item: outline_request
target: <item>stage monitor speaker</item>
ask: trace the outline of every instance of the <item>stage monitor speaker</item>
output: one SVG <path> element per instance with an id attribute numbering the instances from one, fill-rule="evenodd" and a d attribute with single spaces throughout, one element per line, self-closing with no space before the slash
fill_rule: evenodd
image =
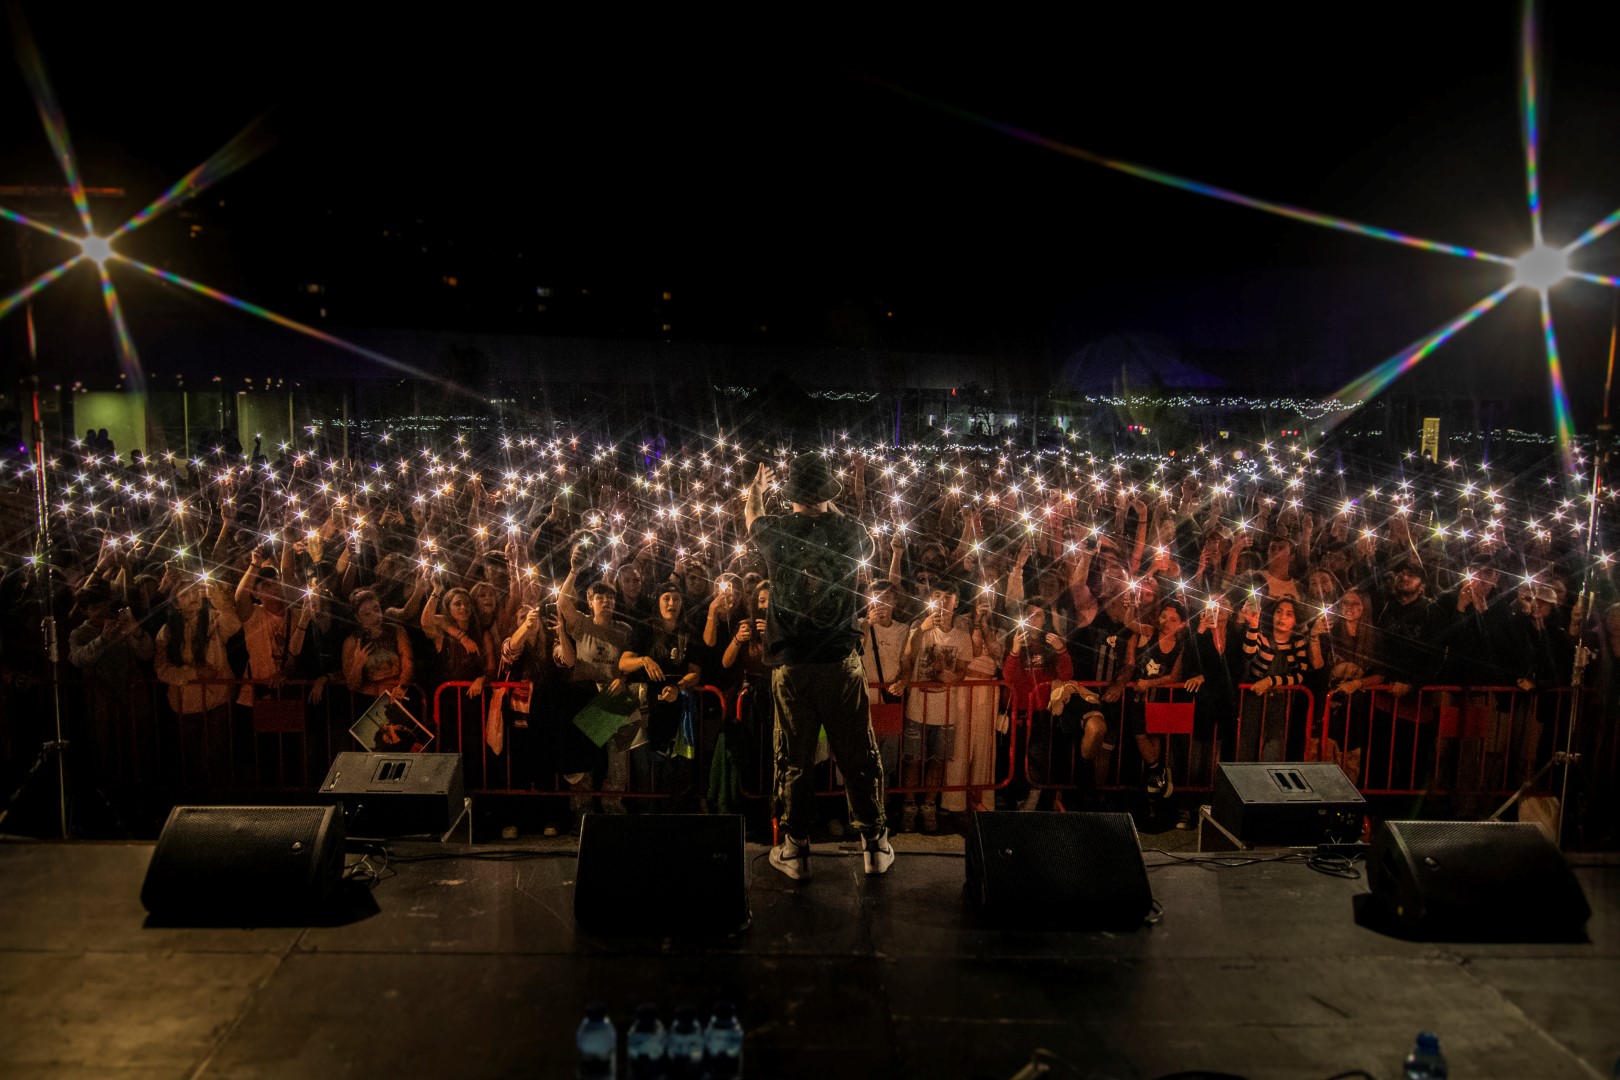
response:
<path id="1" fill-rule="evenodd" d="M 1525 941 L 1580 938 L 1592 910 L 1566 859 L 1533 823 L 1389 821 L 1375 835 L 1367 861 L 1368 882 L 1374 898 L 1409 931 L 1416 935 L 1451 940 Z"/>
<path id="2" fill-rule="evenodd" d="M 1222 763 L 1218 767 L 1212 799 L 1212 818 L 1246 844 L 1313 846 L 1323 842 L 1348 842 L 1360 839 L 1366 802 L 1338 764 L 1330 762 L 1272 763 Z"/>
<path id="3" fill-rule="evenodd" d="M 242 915 L 279 917 L 318 910 L 331 902 L 340 882 L 344 863 L 344 835 L 342 817 L 333 806 L 177 806 L 171 811 L 155 846 L 141 892 L 142 905 L 155 916 L 183 915 L 230 922 Z"/>
<path id="4" fill-rule="evenodd" d="M 459 754 L 345 752 L 338 754 L 319 792 L 322 798 L 342 805 L 347 836 L 381 838 L 429 834 L 444 835 L 455 825 L 464 810 L 464 784 L 462 760 Z"/>
<path id="5" fill-rule="evenodd" d="M 1078 929 L 1133 929 L 1141 926 L 1152 910 L 1153 899 L 1134 821 L 1127 813 L 980 812 L 972 815 L 966 840 L 966 888 L 969 900 L 988 922 L 1013 928 L 1032 926 Z"/>
<path id="6" fill-rule="evenodd" d="M 745 889 L 744 820 L 741 815 L 655 814 L 621 815 L 588 814 L 581 824 L 575 880 L 574 914 L 579 927 L 594 935 L 625 937 L 669 937 L 726 935 L 745 929 L 751 921 Z"/>

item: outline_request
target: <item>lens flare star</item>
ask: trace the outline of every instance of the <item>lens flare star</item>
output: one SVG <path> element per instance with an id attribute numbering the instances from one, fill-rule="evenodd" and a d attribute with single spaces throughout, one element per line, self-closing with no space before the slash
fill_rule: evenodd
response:
<path id="1" fill-rule="evenodd" d="M 105 264 L 112 255 L 110 239 L 92 235 L 79 242 L 83 256 L 95 262 L 98 266 Z"/>
<path id="2" fill-rule="evenodd" d="M 1542 291 L 1547 290 L 1570 275 L 1567 251 L 1540 244 L 1520 258 L 1515 265 L 1515 284 Z"/>
<path id="3" fill-rule="evenodd" d="M 1570 265 L 1571 256 L 1620 225 L 1620 208 L 1560 248 L 1547 244 L 1543 237 L 1540 189 L 1540 131 L 1542 103 L 1538 94 L 1537 69 L 1539 34 L 1534 0 L 1524 0 L 1521 21 L 1521 74 L 1520 101 L 1532 248 L 1518 259 L 1397 232 L 1245 194 L 1091 151 L 953 105 L 863 74 L 859 77 L 888 91 L 1005 135 L 1082 161 L 1157 183 L 1285 218 L 1431 252 L 1499 264 L 1513 270 L 1513 280 L 1423 339 L 1407 347 L 1348 385 L 1340 394 L 1356 405 L 1365 403 L 1451 338 L 1492 309 L 1519 287 L 1539 293 L 1554 422 L 1568 476 L 1574 474 L 1573 427 L 1558 354 L 1548 292 L 1567 279 L 1620 288 L 1620 278 L 1579 270 Z"/>
<path id="4" fill-rule="evenodd" d="M 158 280 L 181 287 L 267 321 L 375 361 L 401 373 L 437 383 L 465 395 L 466 389 L 419 369 L 239 298 L 127 257 L 114 250 L 113 244 L 252 161 L 269 146 L 262 116 L 109 235 L 97 234 L 64 119 L 49 81 L 44 62 L 18 6 L 11 5 L 10 12 L 17 59 L 82 224 L 83 234 L 77 236 L 8 208 L 0 207 L 0 219 L 42 232 L 77 248 L 79 254 L 48 270 L 0 301 L 1 320 L 86 260 L 95 266 L 119 361 L 131 390 L 144 390 L 144 374 L 109 267 L 122 262 Z"/>

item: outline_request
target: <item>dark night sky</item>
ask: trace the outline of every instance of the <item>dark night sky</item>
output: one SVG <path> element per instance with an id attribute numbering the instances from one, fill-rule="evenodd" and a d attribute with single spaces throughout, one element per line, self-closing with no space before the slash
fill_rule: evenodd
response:
<path id="1" fill-rule="evenodd" d="M 126 186 L 128 214 L 268 108 L 277 138 L 269 152 L 210 192 L 208 243 L 188 244 L 177 220 L 132 239 L 128 252 L 306 319 L 313 311 L 298 282 L 327 282 L 331 325 L 426 325 L 545 332 L 547 324 L 514 314 L 540 284 L 651 296 L 670 288 L 678 331 L 725 340 L 767 322 L 779 341 L 826 337 L 829 309 L 894 310 L 881 343 L 904 348 L 1036 355 L 1055 365 L 1091 339 L 1122 331 L 1150 331 L 1184 347 L 1252 358 L 1222 373 L 1252 382 L 1284 357 L 1322 386 L 1353 376 L 1490 292 L 1506 271 L 1293 223 L 1109 172 L 962 122 L 852 77 L 858 71 L 1071 143 L 1259 196 L 1513 256 L 1529 246 L 1517 102 L 1518 3 L 1487 0 L 1458 4 L 1139 6 L 1129 13 L 1080 10 L 1050 22 L 984 15 L 958 22 L 748 21 L 657 23 L 626 13 L 606 21 L 467 5 L 419 19 L 388 8 L 337 18 L 321 7 L 164 8 L 160 21 L 141 11 L 26 4 L 90 183 Z M 1544 198 L 1549 239 L 1565 241 L 1620 204 L 1620 72 L 1609 57 L 1620 36 L 1620 7 L 1553 0 L 1544 10 Z M 1428 363 L 1431 379 L 1483 372 L 1534 391 L 1544 385 L 1530 297 L 1522 294 Z M 1575 282 L 1554 293 L 1573 397 L 1597 397 L 1613 293 Z M 16 65 L 0 83 L 0 183 L 58 181 Z M 1620 273 L 1620 233 L 1589 249 L 1583 267 Z M 135 321 L 164 303 L 155 285 L 126 286 Z M 21 279 L 15 259 L 0 264 L 0 289 Z M 448 273 L 461 283 L 451 302 L 439 282 Z M 55 250 L 44 240 L 30 254 L 41 265 Z"/>

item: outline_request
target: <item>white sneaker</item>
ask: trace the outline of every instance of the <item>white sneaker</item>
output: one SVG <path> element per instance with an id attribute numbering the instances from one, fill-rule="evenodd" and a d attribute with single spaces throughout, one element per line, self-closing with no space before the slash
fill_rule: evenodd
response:
<path id="1" fill-rule="evenodd" d="M 769 863 L 790 878 L 796 880 L 808 880 L 811 876 L 809 860 L 810 849 L 807 841 L 798 841 L 790 837 L 784 837 L 781 843 L 770 850 Z"/>
<path id="2" fill-rule="evenodd" d="M 880 875 L 887 872 L 895 860 L 895 853 L 889 841 L 888 830 L 884 828 L 873 838 L 864 838 L 862 843 L 864 870 L 866 875 Z"/>

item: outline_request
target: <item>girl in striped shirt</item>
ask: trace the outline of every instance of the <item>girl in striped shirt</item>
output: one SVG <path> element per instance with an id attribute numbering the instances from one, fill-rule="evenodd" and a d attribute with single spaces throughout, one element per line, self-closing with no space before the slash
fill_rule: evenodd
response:
<path id="1" fill-rule="evenodd" d="M 1268 609 L 1263 612 L 1254 600 L 1244 606 L 1242 615 L 1246 628 L 1243 648 L 1247 661 L 1246 673 L 1250 684 L 1249 693 L 1244 695 L 1238 743 L 1238 760 L 1282 761 L 1288 708 L 1286 702 L 1272 701 L 1268 709 L 1270 692 L 1279 688 L 1300 685 L 1309 664 L 1308 643 L 1304 635 L 1295 633 L 1298 622 L 1298 612 L 1294 599 L 1283 597 L 1271 601 Z"/>

